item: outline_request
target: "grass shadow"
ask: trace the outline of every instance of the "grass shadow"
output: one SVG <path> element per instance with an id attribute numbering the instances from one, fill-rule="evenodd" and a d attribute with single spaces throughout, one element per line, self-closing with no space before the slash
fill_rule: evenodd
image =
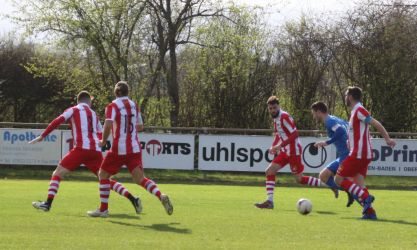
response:
<path id="1" fill-rule="evenodd" d="M 336 215 L 337 213 L 330 211 L 316 211 L 315 213 L 321 214 L 324 215 Z"/>
<path id="2" fill-rule="evenodd" d="M 135 215 L 121 214 L 114 214 L 112 213 L 108 216 L 112 218 L 123 219 L 140 219 L 139 215 Z M 139 214 L 142 215 L 146 215 L 143 213 Z"/>
<path id="3" fill-rule="evenodd" d="M 417 222 L 411 222 L 403 220 L 395 220 L 383 219 L 380 219 L 376 220 L 363 220 L 366 221 L 370 221 L 376 223 L 391 223 L 404 225 L 415 226 L 417 227 Z M 342 219 L 347 219 L 362 220 L 361 218 L 353 217 L 342 217 Z"/>
<path id="4" fill-rule="evenodd" d="M 172 225 L 179 225 L 180 223 L 159 224 L 145 225 L 135 224 L 117 221 L 110 220 L 109 222 L 111 223 L 120 225 L 140 228 L 146 230 L 152 230 L 162 232 L 169 232 L 183 234 L 191 234 L 191 229 L 173 227 L 175 226 Z"/>

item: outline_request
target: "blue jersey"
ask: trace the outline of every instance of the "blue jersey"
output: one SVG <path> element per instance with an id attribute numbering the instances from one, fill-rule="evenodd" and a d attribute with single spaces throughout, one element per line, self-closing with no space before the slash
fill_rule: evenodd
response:
<path id="1" fill-rule="evenodd" d="M 331 138 L 325 142 L 327 142 L 327 144 L 333 144 L 336 148 L 337 156 L 339 157 L 343 157 L 343 158 L 349 154 L 348 143 L 347 144 L 348 138 L 348 130 L 349 124 L 345 121 L 344 120 L 337 117 L 336 116 L 328 115 L 328 116 L 325 122 L 325 126 L 329 137 Z"/>

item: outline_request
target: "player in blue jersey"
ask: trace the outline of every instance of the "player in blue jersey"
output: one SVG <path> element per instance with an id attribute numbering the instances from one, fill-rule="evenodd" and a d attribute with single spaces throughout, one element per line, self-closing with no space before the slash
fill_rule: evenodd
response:
<path id="1" fill-rule="evenodd" d="M 319 176 L 320 180 L 328 185 L 334 192 L 337 199 L 339 188 L 334 181 L 334 177 L 342 161 L 349 155 L 348 140 L 348 130 L 349 124 L 345 121 L 335 116 L 330 115 L 328 112 L 328 108 L 326 104 L 322 102 L 316 102 L 311 105 L 311 111 L 314 119 L 320 122 L 324 123 L 329 139 L 325 141 L 316 142 L 314 146 L 319 147 L 324 147 L 332 144 L 336 147 L 337 159 L 329 164 L 326 168 L 321 171 Z M 348 199 L 347 208 L 352 204 L 354 200 L 352 196 L 348 193 Z"/>

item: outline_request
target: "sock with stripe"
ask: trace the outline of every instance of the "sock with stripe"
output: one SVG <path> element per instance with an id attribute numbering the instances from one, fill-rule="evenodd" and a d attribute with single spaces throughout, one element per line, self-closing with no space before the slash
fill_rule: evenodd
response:
<path id="1" fill-rule="evenodd" d="M 274 193 L 275 183 L 276 178 L 275 175 L 268 175 L 267 177 L 266 175 L 266 180 L 265 184 L 266 186 L 267 200 L 273 202 Z"/>
<path id="2" fill-rule="evenodd" d="M 150 179 L 146 178 L 144 178 L 140 185 L 144 188 L 150 193 L 154 195 L 160 199 L 161 193 L 157 186 L 155 182 Z"/>
<path id="3" fill-rule="evenodd" d="M 346 179 L 342 181 L 341 186 L 344 190 L 348 192 L 360 203 L 367 198 L 369 194 L 367 188 L 362 188 L 358 185 L 347 179 Z"/>
<path id="4" fill-rule="evenodd" d="M 121 195 L 125 197 L 131 201 L 135 200 L 134 199 L 133 195 L 120 183 L 112 179 L 110 179 L 110 181 L 111 189 Z"/>
<path id="5" fill-rule="evenodd" d="M 313 186 L 316 187 L 323 186 L 323 185 L 320 179 L 310 176 L 302 176 L 300 184 L 301 183 L 303 185 Z"/>
<path id="6" fill-rule="evenodd" d="M 110 193 L 111 184 L 109 179 L 102 179 L 104 180 L 100 180 L 99 184 L 100 198 L 101 203 L 100 207 L 100 211 L 102 212 L 108 210 L 108 201 Z"/>
<path id="7" fill-rule="evenodd" d="M 48 191 L 47 202 L 50 206 L 52 204 L 53 200 L 55 197 L 58 191 L 61 179 L 59 176 L 55 175 L 54 174 L 51 178 Z"/>

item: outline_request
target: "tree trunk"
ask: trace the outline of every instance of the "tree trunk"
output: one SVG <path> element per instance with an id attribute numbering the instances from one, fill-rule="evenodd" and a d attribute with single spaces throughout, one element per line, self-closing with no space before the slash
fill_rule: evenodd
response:
<path id="1" fill-rule="evenodd" d="M 171 100 L 171 102 L 173 106 L 170 111 L 170 114 L 171 126 L 174 127 L 178 125 L 179 105 L 179 89 L 177 77 L 177 65 L 176 48 L 175 35 L 172 35 L 169 40 L 169 46 L 170 66 L 169 73 L 167 77 L 168 93 L 169 96 Z"/>

